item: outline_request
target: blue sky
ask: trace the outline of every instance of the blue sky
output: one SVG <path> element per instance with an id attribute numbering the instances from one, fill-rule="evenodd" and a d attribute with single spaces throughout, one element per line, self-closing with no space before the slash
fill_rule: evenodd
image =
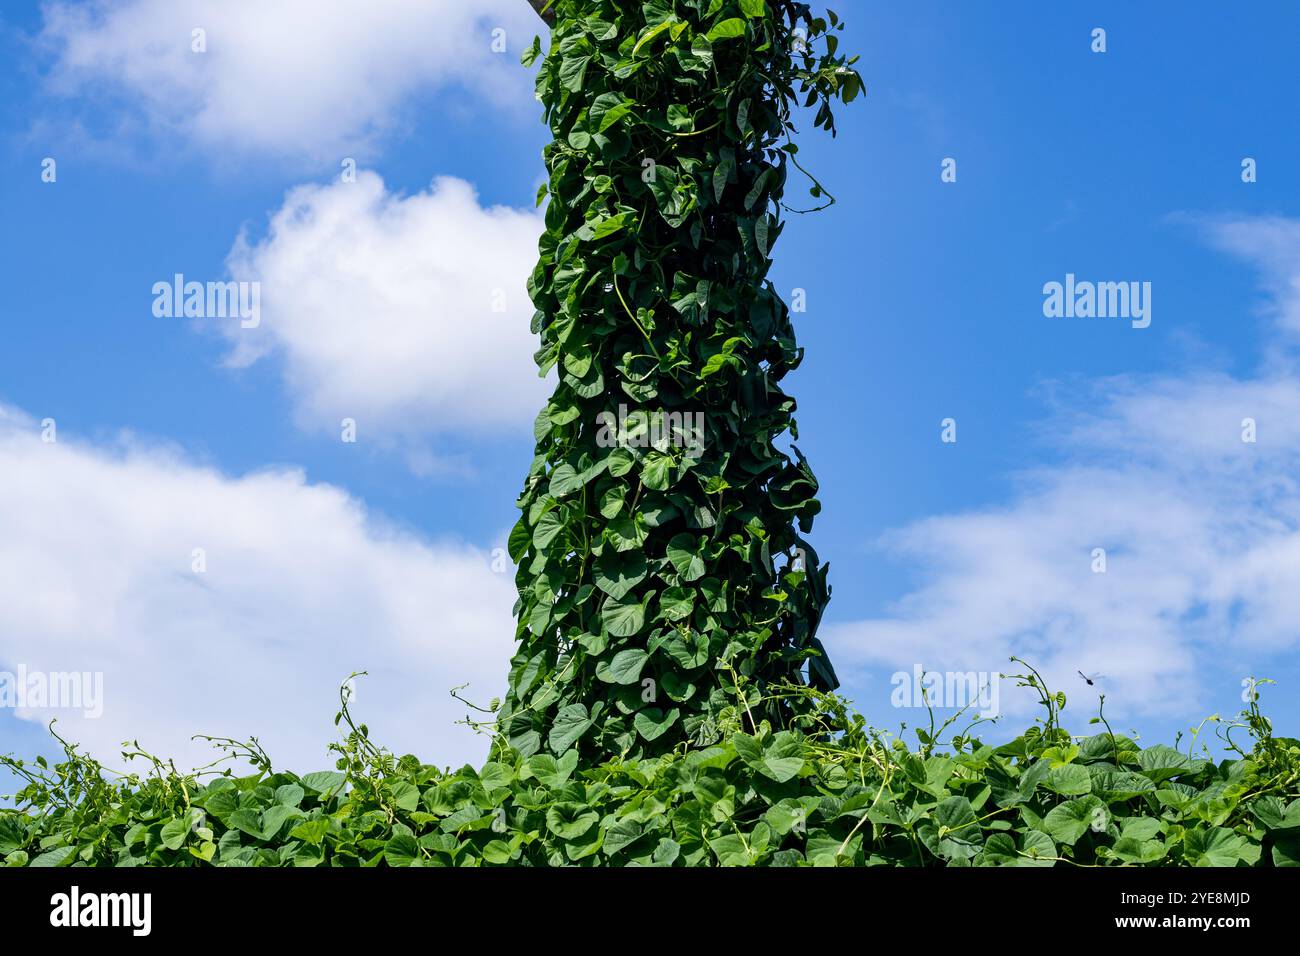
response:
<path id="1" fill-rule="evenodd" d="M 389 0 L 348 15 L 299 0 L 269 5 L 127 0 L 7 4 L 0 25 L 0 202 L 6 291 L 0 343 L 0 668 L 103 671 L 106 708 L 97 721 L 56 714 L 74 735 L 106 754 L 125 736 L 189 757 L 189 733 L 261 734 L 283 763 L 323 763 L 336 680 L 369 667 L 358 702 L 378 737 L 442 763 L 470 759 L 480 750 L 445 691 L 465 681 L 482 701 L 499 691 L 510 646 L 511 575 L 492 570 L 532 451 L 531 421 L 546 386 L 532 379 L 523 281 L 535 255 L 535 196 L 545 135 L 518 55 L 537 28 L 522 0 L 459 4 Z M 1294 687 L 1300 502 L 1291 480 L 1300 456 L 1300 392 L 1293 375 L 1300 322 L 1300 141 L 1289 116 L 1298 12 L 1282 6 L 1092 4 L 1072 11 L 1023 1 L 998 5 L 840 3 L 869 93 L 841 114 L 839 139 L 806 134 L 800 156 L 840 201 L 819 216 L 792 217 L 775 252 L 778 289 L 806 289 L 809 311 L 794 318 L 808 359 L 789 384 L 800 403 L 800 441 L 824 487 L 814 543 L 833 569 L 827 635 L 847 693 L 875 724 L 917 723 L 917 712 L 890 706 L 891 675 L 902 669 L 998 671 L 1012 652 L 1032 659 L 1069 693 L 1076 724 L 1091 713 L 1076 669 L 1102 674 L 1112 723 L 1162 741 L 1211 712 L 1237 712 L 1244 675 L 1270 676 Z M 155 318 L 150 288 L 178 273 L 198 280 L 257 279 L 264 289 L 260 326 L 246 335 L 235 320 Z M 1043 316 L 1043 284 L 1066 277 L 1151 283 L 1152 323 Z M 39 712 L 0 711 L 0 751 L 49 752 Z M 1281 728 L 1294 733 L 1300 710 L 1285 690 L 1265 698 Z M 1003 689 L 1008 734 L 1032 713 L 1024 694 Z M 339 441 L 343 416 L 358 420 L 358 442 Z M 940 442 L 940 421 L 957 420 L 957 443 Z M 1258 182 L 1242 182 L 1242 158 L 1257 160 Z M 56 419 L 57 443 L 40 442 L 44 418 Z M 197 546 L 211 565 L 199 579 L 190 564 Z M 957 182 L 940 181 L 943 159 L 957 160 Z M 1258 441 L 1240 440 L 1245 417 L 1258 421 Z M 206 52 L 190 50 L 194 26 L 206 29 Z M 356 183 L 339 180 L 347 157 L 360 168 Z M 1107 573 L 1093 573 L 1095 547 L 1107 549 Z M 41 181 L 44 158 L 57 160 L 57 181 Z M 1091 52 L 1095 27 L 1106 29 L 1106 52 Z M 503 30 L 508 54 L 492 53 L 493 29 Z M 494 288 L 504 290 L 505 312 L 486 307 Z"/>

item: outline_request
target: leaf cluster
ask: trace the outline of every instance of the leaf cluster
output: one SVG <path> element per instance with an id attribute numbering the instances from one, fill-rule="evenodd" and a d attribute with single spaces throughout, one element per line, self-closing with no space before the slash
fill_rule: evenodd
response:
<path id="1" fill-rule="evenodd" d="M 301 775 L 273 771 L 256 743 L 224 746 L 257 765 L 254 774 L 182 774 L 156 758 L 148 776 L 115 779 L 71 744 L 55 767 L 3 761 L 29 779 L 14 810 L 0 811 L 0 856 L 8 866 L 1053 866 L 1300 866 L 1300 741 L 1272 736 L 1257 704 L 1224 728 L 1231 755 L 1216 762 L 1205 747 L 1145 746 L 1111 731 L 1075 738 L 1060 728 L 1056 694 L 1049 716 L 1001 747 L 985 743 L 969 729 L 941 742 L 943 731 L 920 731 L 915 745 L 867 726 L 840 698 L 791 684 L 782 692 L 806 697 L 801 729 L 744 731 L 736 718 L 712 745 L 581 767 L 577 752 L 524 754 L 504 748 L 479 769 L 441 770 L 410 756 L 398 758 L 371 742 L 365 726 L 354 724 L 345 698 L 339 716 L 346 730 L 335 770 Z M 1232 745 L 1231 732 L 1242 728 L 1254 736 L 1250 752 Z"/>

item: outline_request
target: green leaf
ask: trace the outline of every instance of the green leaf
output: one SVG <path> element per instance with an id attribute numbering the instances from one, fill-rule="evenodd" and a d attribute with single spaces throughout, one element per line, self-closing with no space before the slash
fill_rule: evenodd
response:
<path id="1" fill-rule="evenodd" d="M 564 528 L 564 519 L 559 509 L 550 510 L 540 518 L 533 532 L 533 545 L 539 549 L 544 549 L 551 544 Z"/>
<path id="2" fill-rule="evenodd" d="M 1268 795 L 1257 799 L 1251 803 L 1251 810 L 1256 819 L 1268 830 L 1287 830 L 1300 828 L 1300 798 L 1293 800 L 1286 807 L 1276 796 Z"/>
<path id="3" fill-rule="evenodd" d="M 212 841 L 204 841 L 195 846 L 189 847 L 189 852 L 192 856 L 205 862 L 211 862 L 216 853 L 217 847 Z"/>
<path id="4" fill-rule="evenodd" d="M 948 862 L 964 865 L 983 850 L 982 834 L 978 826 L 961 826 L 969 802 L 964 809 L 958 804 L 951 804 L 945 799 L 936 809 L 933 821 L 927 820 L 916 827 L 916 833 L 922 843 L 933 855 Z M 938 811 L 946 805 L 957 808 L 948 812 L 954 815 L 954 825 L 950 827 L 942 821 Z M 965 797 L 955 797 L 948 800 L 963 801 Z"/>
<path id="5" fill-rule="evenodd" d="M 528 771 L 545 787 L 556 789 L 564 785 L 576 767 L 579 759 L 579 753 L 575 749 L 566 751 L 558 760 L 549 754 L 538 754 L 528 758 Z"/>
<path id="6" fill-rule="evenodd" d="M 667 121 L 670 127 L 677 132 L 690 132 L 694 127 L 694 119 L 689 109 L 681 104 L 673 104 L 668 107 L 666 115 Z"/>
<path id="7" fill-rule="evenodd" d="M 421 852 L 418 844 L 414 836 L 409 834 L 397 834 L 389 839 L 385 845 L 384 858 L 389 865 L 395 867 L 408 867 L 418 865 L 421 858 Z"/>
<path id="8" fill-rule="evenodd" d="M 274 796 L 275 803 L 290 807 L 297 807 L 305 796 L 305 789 L 297 784 L 289 783 L 281 786 L 276 789 Z"/>
<path id="9" fill-rule="evenodd" d="M 645 832 L 645 826 L 637 820 L 626 819 L 617 822 L 606 830 L 603 848 L 605 853 L 611 855 L 616 854 L 639 839 Z"/>
<path id="10" fill-rule="evenodd" d="M 1093 770 L 1091 776 L 1091 787 L 1093 792 L 1109 801 L 1119 799 L 1131 799 L 1137 796 L 1154 793 L 1157 786 L 1145 775 L 1125 771 Z"/>
<path id="11" fill-rule="evenodd" d="M 650 707 L 637 712 L 634 719 L 634 723 L 637 733 L 643 738 L 648 741 L 656 740 L 675 724 L 680 714 L 679 710 L 674 708 L 666 712 L 656 707 Z"/>
<path id="12" fill-rule="evenodd" d="M 1048 835 L 1036 829 L 1031 829 L 1021 834 L 1021 838 L 1019 866 L 1054 866 L 1057 853 L 1056 846 Z"/>
<path id="13" fill-rule="evenodd" d="M 623 486 L 615 485 L 602 494 L 599 505 L 599 510 L 603 518 L 611 519 L 617 516 L 623 509 L 625 502 L 625 492 Z"/>
<path id="14" fill-rule="evenodd" d="M 67 865 L 77 848 L 73 846 L 62 846 L 48 851 L 39 855 L 32 860 L 29 866 L 46 868 L 59 867 Z"/>
<path id="15" fill-rule="evenodd" d="M 712 839 L 709 843 L 721 866 L 728 867 L 755 865 L 763 856 L 770 844 L 771 832 L 766 823 L 758 822 L 750 834 L 734 833 Z"/>
<path id="16" fill-rule="evenodd" d="M 584 835 L 597 823 L 600 817 L 597 812 L 580 803 L 558 803 L 549 808 L 546 814 L 547 829 L 564 839 L 575 839 Z"/>
<path id="17" fill-rule="evenodd" d="M 1246 839 L 1230 830 L 1220 827 L 1215 827 L 1207 830 L 1201 829 L 1188 831 L 1184 836 L 1184 859 L 1191 865 L 1197 867 L 1232 867 L 1236 865 L 1247 845 Z"/>
<path id="18" fill-rule="evenodd" d="M 619 214 L 602 220 L 593 231 L 593 240 L 600 240 L 621 232 L 629 222 L 634 221 L 634 217 L 629 214 Z"/>
<path id="19" fill-rule="evenodd" d="M 675 634 L 669 638 L 663 646 L 665 653 L 684 669 L 691 669 L 701 667 L 707 662 L 709 655 L 709 640 L 703 633 L 691 632 L 685 635 Z"/>
<path id="20" fill-rule="evenodd" d="M 640 679 L 642 670 L 649 656 L 645 650 L 637 648 L 624 650 L 616 653 L 604 669 L 598 668 L 597 676 L 604 681 L 620 685 L 628 685 L 637 683 Z"/>
<path id="21" fill-rule="evenodd" d="M 521 63 L 526 67 L 531 67 L 543 53 L 541 41 L 540 37 L 535 36 L 532 43 L 524 52 L 521 58 Z"/>
<path id="22" fill-rule="evenodd" d="M 406 780 L 395 780 L 389 786 L 393 802 L 398 809 L 409 812 L 413 811 L 419 806 L 420 794 L 418 787 Z"/>
<path id="23" fill-rule="evenodd" d="M 594 856 L 602 848 L 605 832 L 598 825 L 592 828 L 581 836 L 574 839 L 565 841 L 564 846 L 565 855 L 569 861 L 574 862 Z"/>
<path id="24" fill-rule="evenodd" d="M 161 832 L 161 838 L 163 846 L 172 851 L 178 850 L 185 842 L 191 830 L 190 820 L 186 818 L 174 818 L 163 825 Z"/>
<path id="25" fill-rule="evenodd" d="M 661 839 L 652 856 L 653 864 L 659 866 L 670 866 L 676 861 L 680 854 L 681 846 L 670 838 L 665 837 Z"/>
<path id="26" fill-rule="evenodd" d="M 714 169 L 712 177 L 715 201 L 720 204 L 730 177 L 735 169 L 735 161 L 733 156 L 725 155 Z"/>
<path id="27" fill-rule="evenodd" d="M 760 257 L 766 258 L 769 254 L 774 237 L 773 232 L 773 221 L 769 215 L 765 214 L 759 218 L 755 224 L 755 240 Z"/>
<path id="28" fill-rule="evenodd" d="M 805 762 L 803 741 L 797 735 L 788 731 L 782 731 L 776 735 L 764 749 L 759 769 L 767 776 L 779 783 L 783 783 L 796 777 L 803 769 Z"/>
<path id="29" fill-rule="evenodd" d="M 988 866 L 1033 867 L 1049 867 L 1055 865 L 1056 847 L 1050 837 L 1038 830 L 1030 829 L 1020 834 L 1020 844 L 1018 848 L 1012 835 L 1007 833 L 995 833 L 989 836 L 985 844 L 982 855 L 982 864 Z"/>
<path id="30" fill-rule="evenodd" d="M 310 845 L 319 845 L 329 831 L 330 823 L 328 819 L 317 819 L 300 823 L 289 832 L 290 838 L 301 840 Z"/>
<path id="31" fill-rule="evenodd" d="M 1158 819 L 1150 817 L 1132 817 L 1123 820 L 1121 826 L 1121 837 L 1135 840 L 1140 843 L 1151 840 L 1161 833 L 1161 825 Z"/>
<path id="32" fill-rule="evenodd" d="M 730 18 L 720 22 L 708 32 L 707 37 L 710 41 L 715 43 L 721 40 L 731 39 L 744 36 L 746 28 L 745 20 L 738 18 Z"/>
<path id="33" fill-rule="evenodd" d="M 671 456 L 658 452 L 651 451 L 646 455 L 641 472 L 643 482 L 646 487 L 658 491 L 666 491 L 670 487 L 672 470 L 675 463 Z"/>
<path id="34" fill-rule="evenodd" d="M 609 465 L 608 470 L 610 475 L 614 477 L 621 477 L 629 473 L 636 463 L 636 458 L 632 452 L 624 448 L 614 448 L 608 456 Z"/>
<path id="35" fill-rule="evenodd" d="M 632 52 L 632 56 L 636 56 L 646 46 L 673 26 L 673 20 L 666 20 L 658 24 L 649 28 L 640 38 L 633 48 Z"/>
<path id="36" fill-rule="evenodd" d="M 646 609 L 645 604 L 637 602 L 620 603 L 611 599 L 605 605 L 601 615 L 604 629 L 613 637 L 629 637 L 635 635 L 641 631 L 645 623 Z"/>
<path id="37" fill-rule="evenodd" d="M 1275 867 L 1300 867 L 1300 835 L 1286 835 L 1277 839 L 1273 846 L 1271 857 Z"/>
<path id="38" fill-rule="evenodd" d="M 479 772 L 479 778 L 484 788 L 490 792 L 495 790 L 508 788 L 515 778 L 515 772 L 512 766 L 496 761 L 489 761 Z"/>
<path id="39" fill-rule="evenodd" d="M 1167 856 L 1168 849 L 1161 841 L 1152 839 L 1140 840 L 1131 836 L 1121 836 L 1110 849 L 1111 855 L 1125 862 L 1133 864 L 1149 864 L 1158 862 Z"/>
<path id="40" fill-rule="evenodd" d="M 675 536 L 669 543 L 666 556 L 683 582 L 692 582 L 704 576 L 706 568 L 703 558 L 703 552 L 706 545 L 703 537 L 698 538 L 684 533 Z"/>
<path id="41" fill-rule="evenodd" d="M 1048 812 L 1044 820 L 1046 831 L 1056 842 L 1072 846 L 1091 828 L 1104 831 L 1109 822 L 1110 814 L 1102 800 L 1095 796 L 1089 795 L 1061 803 Z"/>
<path id="42" fill-rule="evenodd" d="M 584 84 L 586 73 L 591 60 L 591 56 L 575 56 L 564 59 L 561 65 L 559 74 L 562 87 L 571 92 L 577 92 L 581 90 Z"/>
<path id="43" fill-rule="evenodd" d="M 664 591 L 660 599 L 660 612 L 665 619 L 671 621 L 680 621 L 689 618 L 693 610 L 695 599 L 695 590 L 683 587 L 671 587 Z"/>
<path id="44" fill-rule="evenodd" d="M 951 796 L 939 802 L 934 811 L 933 816 L 934 821 L 943 829 L 952 831 L 973 830 L 978 834 L 978 828 L 974 827 L 977 817 L 969 800 L 963 796 Z"/>
<path id="45" fill-rule="evenodd" d="M 287 821 L 302 817 L 302 812 L 296 808 L 280 805 L 274 805 L 265 810 L 262 816 L 262 838 L 268 842 L 274 841 Z"/>
<path id="46" fill-rule="evenodd" d="M 603 94 L 597 98 L 589 109 L 589 121 L 600 133 L 604 133 L 623 118 L 631 113 L 634 102 L 617 93 L 609 92 Z"/>
<path id="47" fill-rule="evenodd" d="M 313 792 L 323 796 L 340 793 L 346 780 L 344 773 L 329 771 L 321 771 L 307 774 L 301 778 L 302 785 Z"/>
<path id="48" fill-rule="evenodd" d="M 550 494 L 558 499 L 579 490 L 583 484 L 581 477 L 574 467 L 567 462 L 558 466 L 552 473 L 550 483 Z"/>
<path id="49" fill-rule="evenodd" d="M 574 745 L 589 728 L 592 722 L 585 705 L 580 703 L 572 703 L 563 708 L 556 717 L 548 736 L 548 745 L 554 753 L 561 754 Z"/>
<path id="50" fill-rule="evenodd" d="M 769 169 L 763 172 L 756 180 L 750 191 L 747 195 L 744 202 L 746 210 L 752 209 L 762 195 L 772 175 L 772 170 Z"/>
<path id="51" fill-rule="evenodd" d="M 1013 837 L 1005 833 L 994 833 L 986 840 L 980 861 L 985 866 L 1017 866 L 1019 862 L 1019 856 Z"/>
<path id="52" fill-rule="evenodd" d="M 228 819 L 229 825 L 259 840 L 263 838 L 263 826 L 261 814 L 250 808 L 242 808 L 233 812 Z"/>
<path id="53" fill-rule="evenodd" d="M 1086 766 L 1075 764 L 1068 764 L 1052 768 L 1048 773 L 1043 785 L 1049 790 L 1062 795 L 1081 795 L 1090 793 L 1092 789 L 1092 779 L 1089 770 Z"/>
<path id="54" fill-rule="evenodd" d="M 616 601 L 620 601 L 638 584 L 647 577 L 648 569 L 645 554 L 639 551 L 617 552 L 608 552 L 600 558 L 596 566 L 593 579 L 597 587 Z"/>
<path id="55" fill-rule="evenodd" d="M 1188 758 L 1176 750 L 1164 745 L 1157 745 L 1141 751 L 1139 755 L 1139 765 L 1144 775 L 1158 783 L 1176 776 L 1185 771 L 1189 764 Z"/>

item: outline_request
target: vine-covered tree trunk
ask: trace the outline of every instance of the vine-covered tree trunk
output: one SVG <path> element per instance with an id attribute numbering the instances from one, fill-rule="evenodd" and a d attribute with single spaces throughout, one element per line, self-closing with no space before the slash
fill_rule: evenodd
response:
<path id="1" fill-rule="evenodd" d="M 554 5 L 553 0 L 528 0 L 530 6 L 541 16 L 543 20 L 549 24 L 554 23 Z"/>
<path id="2" fill-rule="evenodd" d="M 805 5 L 777 0 L 555 0 L 551 48 L 541 64 L 536 88 L 555 140 L 544 151 L 549 180 L 540 260 L 529 282 L 541 373 L 558 377 L 556 391 L 535 420 L 536 454 L 518 503 L 522 513 L 508 544 L 518 568 L 517 648 L 498 718 L 504 740 L 522 753 L 578 751 L 585 762 L 712 742 L 726 723 L 789 725 L 800 713 L 799 685 L 832 690 L 838 682 L 815 632 L 829 596 L 825 568 L 804 539 L 819 509 L 816 478 L 796 448 L 793 461 L 776 443 L 788 432 L 796 439 L 795 403 L 779 385 L 801 360 L 786 306 L 767 277 L 788 171 L 796 165 L 790 109 L 796 97 L 818 107 L 815 124 L 834 131 L 829 101 L 856 96 L 861 79 L 836 52 L 837 17 L 815 18 Z M 525 61 L 542 55 L 538 41 Z"/>

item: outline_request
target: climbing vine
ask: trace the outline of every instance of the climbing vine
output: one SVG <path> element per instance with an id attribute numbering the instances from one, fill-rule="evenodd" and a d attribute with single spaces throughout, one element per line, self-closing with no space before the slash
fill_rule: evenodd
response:
<path id="1" fill-rule="evenodd" d="M 1061 724 L 1066 698 L 1033 669 L 1006 676 L 1037 697 L 1045 715 L 1007 744 L 989 745 L 975 732 L 984 721 L 959 713 L 903 737 L 872 728 L 832 691 L 838 681 L 815 632 L 829 596 L 826 570 L 804 538 L 819 510 L 816 479 L 802 456 L 776 447 L 787 433 L 796 440 L 795 405 L 778 383 L 800 363 L 787 308 L 766 278 L 783 211 L 808 212 L 834 201 L 810 176 L 807 210 L 784 205 L 787 179 L 800 168 L 793 121 L 803 107 L 833 135 L 833 105 L 862 91 L 852 60 L 838 54 L 838 18 L 786 0 L 654 0 L 623 10 L 611 0 L 557 0 L 537 89 L 555 140 L 547 149 L 546 229 L 532 282 L 540 370 L 558 383 L 536 423 L 537 446 L 509 547 L 519 565 L 518 644 L 507 697 L 495 711 L 491 760 L 452 771 L 386 750 L 351 713 L 353 675 L 340 689 L 334 769 L 302 775 L 276 770 L 259 742 L 208 737 L 223 757 L 190 774 L 130 743 L 120 755 L 147 772 L 115 772 L 56 734 L 62 760 L 0 758 L 0 768 L 20 781 L 13 808 L 0 807 L 0 861 L 5 867 L 246 866 L 1286 866 L 1300 866 L 1300 740 L 1275 736 L 1254 692 L 1236 720 L 1208 719 L 1221 760 L 1196 728 L 1178 749 L 1114 733 L 1100 700 L 1091 735 L 1072 735 Z"/>
<path id="2" fill-rule="evenodd" d="M 554 394 L 535 420 L 536 453 L 518 502 L 521 514 L 508 542 L 518 567 L 517 650 L 498 720 L 506 741 L 523 755 L 576 748 L 587 757 L 664 752 L 687 740 L 701 746 L 717 741 L 726 720 L 783 727 L 798 719 L 797 697 L 766 692 L 787 682 L 832 691 L 838 681 L 816 633 L 829 593 L 827 570 L 805 538 L 819 509 L 817 479 L 797 447 L 792 458 L 776 443 L 798 436 L 794 401 L 780 384 L 802 361 L 786 306 L 768 278 L 789 176 L 798 170 L 795 115 L 808 108 L 814 125 L 835 133 L 833 103 L 852 101 L 863 88 L 853 60 L 838 53 L 839 17 L 784 0 L 655 0 L 635 5 L 604 0 L 558 0 L 549 53 L 536 41 L 524 62 L 540 61 L 536 90 L 553 137 L 544 154 L 549 180 L 537 199 L 547 204 L 539 261 L 530 279 L 539 370 L 558 379 Z M 807 179 L 814 209 L 834 201 L 818 182 Z"/>

